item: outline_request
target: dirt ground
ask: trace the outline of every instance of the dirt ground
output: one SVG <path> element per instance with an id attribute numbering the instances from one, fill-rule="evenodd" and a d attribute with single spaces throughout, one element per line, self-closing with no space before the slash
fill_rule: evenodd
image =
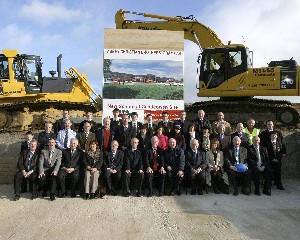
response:
<path id="1" fill-rule="evenodd" d="M 0 185 L 0 239 L 130 239 L 257 239 L 299 239 L 300 233 L 300 180 L 285 180 L 286 191 L 273 189 L 272 196 L 257 196 L 253 195 L 247 196 L 240 194 L 236 197 L 232 195 L 218 195 L 211 193 L 200 196 L 183 195 L 172 197 L 154 197 L 150 198 L 144 197 L 138 198 L 134 196 L 127 198 L 119 196 L 115 197 L 109 196 L 104 199 L 86 200 L 79 198 L 71 198 L 57 199 L 51 203 L 49 198 L 30 200 L 30 193 L 23 194 L 18 202 L 13 201 L 13 185 Z"/>

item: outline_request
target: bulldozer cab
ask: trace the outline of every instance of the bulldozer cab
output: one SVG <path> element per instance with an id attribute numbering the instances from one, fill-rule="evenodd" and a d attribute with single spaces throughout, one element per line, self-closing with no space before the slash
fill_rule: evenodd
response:
<path id="1" fill-rule="evenodd" d="M 204 49 L 202 55 L 200 77 L 200 81 L 203 81 L 205 84 L 207 89 L 212 89 L 217 87 L 224 82 L 230 80 L 230 78 L 246 71 L 247 71 L 248 67 L 247 55 L 245 47 L 222 47 L 220 48 L 212 48 Z"/>
<path id="2" fill-rule="evenodd" d="M 0 79 L 3 81 L 7 81 L 9 78 L 8 61 L 8 58 L 4 56 L 1 56 L 0 59 Z"/>

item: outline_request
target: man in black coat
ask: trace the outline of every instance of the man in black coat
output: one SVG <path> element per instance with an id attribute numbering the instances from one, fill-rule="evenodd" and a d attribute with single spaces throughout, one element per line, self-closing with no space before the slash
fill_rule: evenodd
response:
<path id="1" fill-rule="evenodd" d="M 24 150 L 29 150 L 30 148 L 30 142 L 33 140 L 34 136 L 32 132 L 31 131 L 27 131 L 29 132 L 26 132 L 26 140 L 21 143 L 21 148 L 20 153 Z"/>
<path id="2" fill-rule="evenodd" d="M 248 134 L 244 132 L 244 127 L 242 123 L 238 123 L 236 127 L 236 133 L 235 131 L 232 135 L 231 133 L 231 139 L 232 139 L 236 136 L 237 136 L 241 139 L 241 143 L 240 145 L 245 148 L 248 149 L 250 145 L 250 141 L 249 136 Z"/>
<path id="3" fill-rule="evenodd" d="M 32 199 L 36 198 L 37 197 L 36 192 L 37 176 L 38 162 L 37 141 L 33 139 L 32 141 L 31 139 L 29 150 L 23 150 L 19 158 L 18 163 L 18 171 L 15 176 L 15 199 L 16 201 L 20 199 L 20 190 L 22 182 L 24 179 L 29 180 L 29 186 L 30 190 L 32 193 Z"/>
<path id="4" fill-rule="evenodd" d="M 129 123 L 129 118 L 128 114 L 123 114 L 122 119 L 123 124 L 119 127 L 117 129 L 115 133 L 115 140 L 117 140 L 119 144 L 119 148 L 124 151 L 129 147 L 131 146 L 131 144 L 130 142 L 132 138 L 137 137 L 133 128 Z"/>
<path id="5" fill-rule="evenodd" d="M 162 112 L 162 121 L 158 122 L 158 127 L 163 127 L 164 131 L 164 135 L 168 136 L 169 138 L 173 129 L 173 123 L 169 121 L 168 117 L 168 115 L 169 117 L 168 112 L 164 112 L 166 111 Z"/>
<path id="6" fill-rule="evenodd" d="M 169 195 L 175 195 L 175 194 L 179 195 L 181 194 L 180 189 L 180 185 L 184 176 L 185 161 L 185 157 L 184 152 L 183 150 L 176 147 L 176 141 L 174 138 L 170 138 L 169 141 L 169 148 L 166 150 L 165 155 L 165 162 L 164 160 L 165 167 L 167 184 L 168 188 L 172 187 L 170 192 L 169 190 Z"/>
<path id="7" fill-rule="evenodd" d="M 105 151 L 104 154 L 104 166 L 105 176 L 109 192 L 110 193 L 115 196 L 118 194 L 118 188 L 121 178 L 121 172 L 123 165 L 124 152 L 123 151 L 118 149 L 119 145 L 117 141 L 115 141 L 115 140 L 111 142 L 111 151 Z"/>
<path id="8" fill-rule="evenodd" d="M 53 127 L 54 133 L 57 135 L 59 131 L 65 129 L 65 121 L 69 119 L 70 119 L 69 112 L 69 110 L 65 110 L 67 109 L 63 110 L 63 116 L 62 118 L 57 120 L 54 124 Z M 74 132 L 75 129 L 74 124 L 71 120 L 71 128 Z"/>
<path id="9" fill-rule="evenodd" d="M 149 192 L 148 192 L 147 196 L 150 197 L 153 195 L 153 176 L 157 176 L 159 180 L 159 196 L 165 195 L 164 194 L 164 181 L 166 172 L 164 168 L 164 151 L 160 148 L 158 148 L 158 143 L 159 141 L 156 135 L 151 138 L 151 148 L 147 149 L 146 148 L 145 155 L 144 167 L 145 175 L 146 187 L 147 187 Z"/>
<path id="10" fill-rule="evenodd" d="M 66 196 L 65 176 L 70 175 L 71 179 L 71 197 L 76 197 L 75 189 L 76 187 L 77 181 L 78 183 L 80 169 L 83 165 L 84 159 L 84 155 L 83 151 L 78 148 L 77 149 L 78 144 L 78 140 L 76 138 L 72 138 L 70 144 L 70 148 L 66 149 L 62 152 L 62 157 L 60 169 L 58 173 L 58 177 L 57 178 L 61 188 L 62 192 L 60 196 L 62 198 Z"/>
<path id="11" fill-rule="evenodd" d="M 91 125 L 91 129 L 89 130 L 93 133 L 96 133 L 97 129 L 98 131 L 98 126 L 96 122 L 92 119 L 93 115 L 92 111 L 87 111 L 86 114 L 86 119 L 81 122 L 78 129 L 78 133 L 83 132 L 84 130 L 84 126 L 85 122 L 89 122 Z"/>
<path id="12" fill-rule="evenodd" d="M 120 111 L 118 108 L 115 108 L 113 111 L 113 118 L 110 119 L 111 121 L 110 125 L 113 132 L 114 130 L 114 133 L 117 129 L 118 128 L 122 125 L 122 119 L 119 117 Z"/>
<path id="13" fill-rule="evenodd" d="M 38 142 L 39 146 L 38 147 L 40 153 L 41 151 L 41 150 L 49 148 L 48 147 L 49 139 L 54 139 L 56 138 L 56 134 L 52 131 L 52 128 L 53 126 L 51 122 L 46 122 L 45 125 L 45 130 L 39 133 L 38 138 Z"/>
<path id="14" fill-rule="evenodd" d="M 269 196 L 271 195 L 271 173 L 269 165 L 269 159 L 267 149 L 264 147 L 260 146 L 260 139 L 257 135 L 252 138 L 253 144 L 249 147 L 248 152 L 248 157 L 249 167 L 251 170 L 252 174 L 252 178 L 254 182 L 255 188 L 255 195 L 260 195 L 260 191 L 259 189 L 261 174 L 262 176 L 263 173 L 265 182 L 264 181 L 263 193 Z"/>
<path id="15" fill-rule="evenodd" d="M 132 146 L 127 149 L 126 150 L 124 158 L 125 164 L 124 183 L 125 193 L 124 197 L 129 197 L 130 193 L 130 185 L 131 177 L 134 176 L 136 177 L 136 193 L 137 197 L 141 197 L 141 190 L 144 177 L 143 164 L 143 156 L 141 151 L 137 149 L 137 148 L 139 141 L 137 138 L 132 138 L 131 141 L 131 145 Z"/>
<path id="16" fill-rule="evenodd" d="M 132 127 L 135 134 L 135 136 L 139 136 L 142 128 L 143 126 L 144 125 L 140 122 L 138 122 L 138 116 L 137 112 L 132 112 L 131 115 L 132 122 L 131 120 L 130 124 Z"/>
<path id="17" fill-rule="evenodd" d="M 190 143 L 190 149 L 186 152 L 186 156 L 185 160 L 186 164 L 186 170 L 187 176 L 191 184 L 192 189 L 191 191 L 191 195 L 195 195 L 196 193 L 196 188 L 197 186 L 198 193 L 199 195 L 203 195 L 203 186 L 205 182 L 205 170 L 207 166 L 207 162 L 198 149 L 199 147 L 199 143 L 197 139 L 193 139 Z"/>
<path id="18" fill-rule="evenodd" d="M 143 126 L 147 128 L 147 135 L 151 137 L 154 136 L 157 129 L 157 125 L 153 123 L 152 114 L 147 114 L 147 123 L 143 124 L 145 125 Z"/>
<path id="19" fill-rule="evenodd" d="M 207 127 L 205 128 L 209 129 L 209 133 L 212 133 L 212 129 L 211 124 L 209 120 L 205 118 L 205 114 L 204 110 L 199 110 L 198 113 L 198 118 L 194 120 L 194 122 L 196 126 L 196 133 L 197 131 L 200 136 L 201 136 L 203 131 L 202 130 L 203 127 Z"/>
<path id="20" fill-rule="evenodd" d="M 180 118 L 179 119 L 174 121 L 173 128 L 173 130 L 175 130 L 175 126 L 179 125 L 181 128 L 181 130 L 183 134 L 184 135 L 188 133 L 188 127 L 190 122 L 186 120 L 186 111 L 182 110 L 181 112 L 180 110 L 179 116 Z"/>

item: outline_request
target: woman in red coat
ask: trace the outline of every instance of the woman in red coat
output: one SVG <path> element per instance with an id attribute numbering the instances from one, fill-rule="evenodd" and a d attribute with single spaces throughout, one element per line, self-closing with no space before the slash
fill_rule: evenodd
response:
<path id="1" fill-rule="evenodd" d="M 163 127 L 158 127 L 156 135 L 157 136 L 159 140 L 158 147 L 164 149 L 162 150 L 166 150 L 168 147 L 168 137 L 163 134 Z"/>

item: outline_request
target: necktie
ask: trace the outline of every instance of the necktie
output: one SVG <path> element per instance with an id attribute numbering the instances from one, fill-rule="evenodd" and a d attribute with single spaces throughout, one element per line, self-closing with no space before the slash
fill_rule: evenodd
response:
<path id="1" fill-rule="evenodd" d="M 76 150 L 71 150 L 71 157 L 73 157 L 73 155 L 75 151 Z"/>
<path id="2" fill-rule="evenodd" d="M 87 139 L 89 134 L 88 132 L 85 132 L 85 139 Z"/>
<path id="3" fill-rule="evenodd" d="M 64 148 L 67 148 L 68 144 L 68 130 L 66 130 L 64 141 Z"/>
<path id="4" fill-rule="evenodd" d="M 127 131 L 127 127 L 124 126 L 124 131 Z"/>
<path id="5" fill-rule="evenodd" d="M 155 148 L 153 151 L 153 171 L 155 172 L 157 169 L 157 153 Z"/>
<path id="6" fill-rule="evenodd" d="M 261 161 L 260 150 L 259 152 L 259 147 L 256 147 L 256 152 L 258 160 L 257 165 L 260 167 L 262 163 Z"/>
<path id="7" fill-rule="evenodd" d="M 115 166 L 114 164 L 115 158 L 116 153 L 114 152 L 113 152 L 111 164 L 111 168 L 113 168 L 114 170 Z"/>
<path id="8" fill-rule="evenodd" d="M 49 159 L 49 163 L 51 166 L 53 155 L 54 151 L 53 153 L 52 149 L 50 152 Z"/>
<path id="9" fill-rule="evenodd" d="M 30 146 L 30 141 L 27 141 L 27 147 L 29 150 Z"/>
<path id="10" fill-rule="evenodd" d="M 236 162 L 239 163 L 240 163 L 239 160 L 239 152 L 237 148 L 235 148 L 235 154 Z"/>
<path id="11" fill-rule="evenodd" d="M 32 158 L 34 154 L 35 153 L 30 152 L 29 157 L 28 164 L 27 168 L 29 172 L 30 169 L 31 163 L 32 162 Z"/>

